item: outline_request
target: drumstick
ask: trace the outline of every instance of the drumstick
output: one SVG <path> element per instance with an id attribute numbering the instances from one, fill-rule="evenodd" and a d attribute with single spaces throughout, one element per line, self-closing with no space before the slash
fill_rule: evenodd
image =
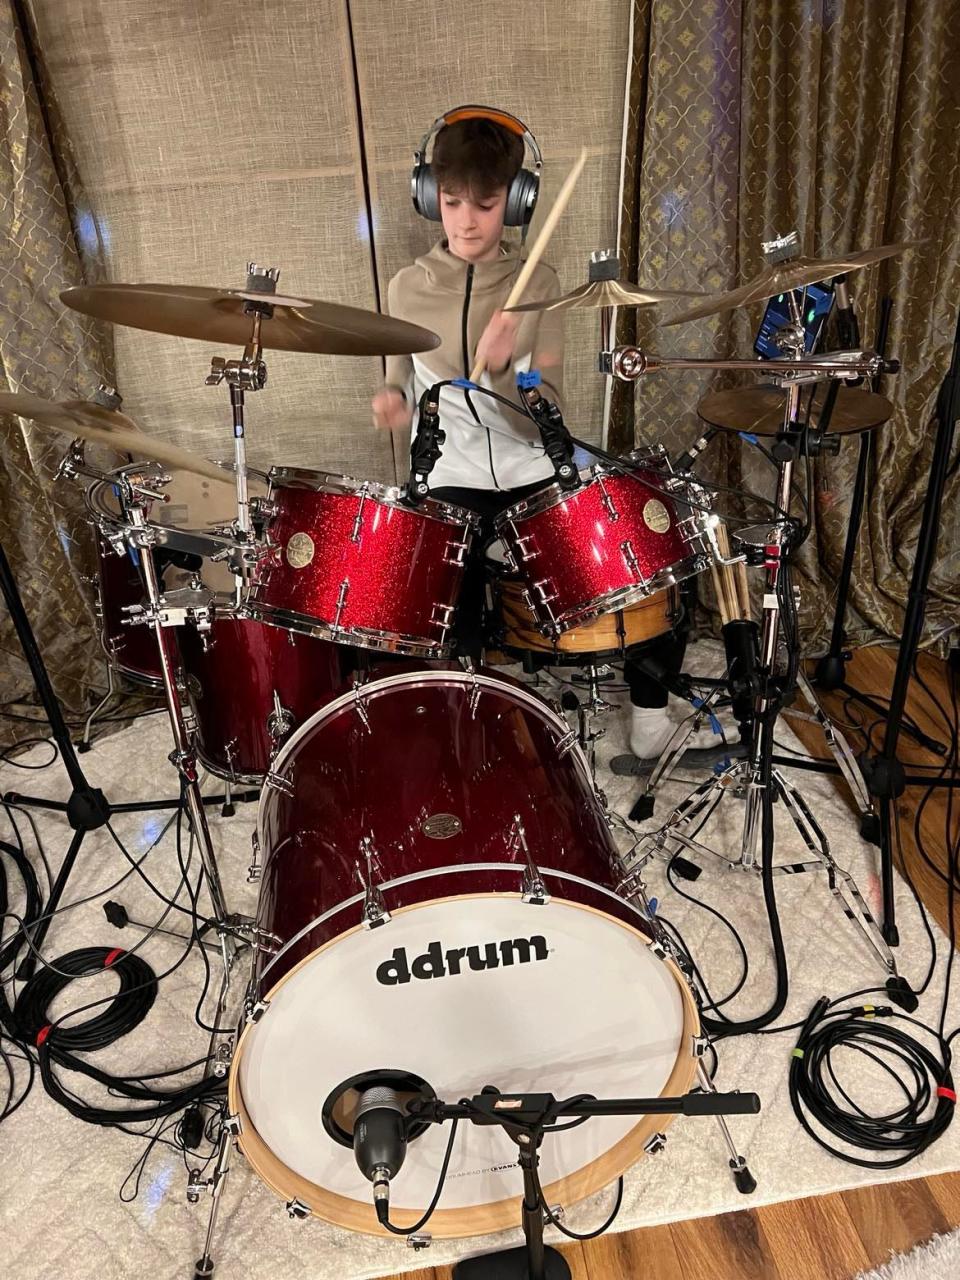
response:
<path id="1" fill-rule="evenodd" d="M 711 569 L 714 588 L 720 612 L 722 626 L 731 621 L 726 601 L 717 564 L 711 561 Z"/>
<path id="2" fill-rule="evenodd" d="M 723 565 L 724 579 L 728 589 L 733 610 L 733 617 L 739 620 L 747 616 L 748 600 L 746 593 L 746 578 L 744 570 L 741 581 L 740 574 L 734 575 L 733 566 Z M 731 550 L 727 526 L 722 521 L 717 527 L 717 539 L 721 554 L 725 558 L 730 558 Z M 741 599 L 739 588 L 744 586 L 744 595 Z M 743 570 L 742 563 L 735 567 L 739 570 Z"/>
<path id="3" fill-rule="evenodd" d="M 587 149 L 583 147 L 580 155 L 564 182 L 534 244 L 511 289 L 503 309 L 508 309 L 519 302 L 532 273 L 542 255 L 559 219 L 571 197 L 574 188 L 587 159 Z M 472 382 L 480 378 L 484 368 L 483 358 L 477 360 L 470 376 Z"/>

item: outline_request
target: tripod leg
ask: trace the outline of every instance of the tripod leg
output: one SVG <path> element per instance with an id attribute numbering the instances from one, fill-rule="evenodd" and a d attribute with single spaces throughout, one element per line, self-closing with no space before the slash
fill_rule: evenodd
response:
<path id="1" fill-rule="evenodd" d="M 91 749 L 91 734 L 93 723 L 104 709 L 118 692 L 115 670 L 112 662 L 107 661 L 107 675 L 108 685 L 107 690 L 103 697 L 90 712 L 85 722 L 81 741 L 77 750 L 83 753 Z"/>
<path id="2" fill-rule="evenodd" d="M 737 1189 L 743 1194 L 751 1194 L 756 1188 L 756 1182 L 745 1160 L 736 1147 L 724 1116 L 718 1114 L 716 1118 L 725 1144 L 729 1153 L 729 1164 Z M 701 1089 L 708 1094 L 717 1092 L 714 1084 L 701 1061 L 696 1068 Z"/>
<path id="3" fill-rule="evenodd" d="M 226 817 L 234 816 L 235 812 L 235 807 L 233 803 L 231 782 L 228 777 L 224 782 L 224 794 L 223 803 L 221 809 L 221 816 Z"/>
<path id="4" fill-rule="evenodd" d="M 829 749 L 835 760 L 861 814 L 861 835 L 864 830 L 864 825 L 869 823 L 872 830 L 878 818 L 862 775 L 857 767 L 855 758 L 847 740 L 823 711 L 810 684 L 801 671 L 798 675 L 798 684 L 813 713 L 814 718 L 823 732 Z"/>
<path id="5" fill-rule="evenodd" d="M 774 783 L 792 820 L 807 847 L 827 872 L 829 889 L 840 902 L 847 917 L 858 926 L 890 975 L 897 974 L 894 958 L 879 926 L 852 876 L 833 859 L 827 839 L 801 794 L 778 772 L 774 771 Z"/>
<path id="6" fill-rule="evenodd" d="M 212 1257 L 211 1250 L 219 1213 L 220 1199 L 229 1170 L 229 1159 L 231 1135 L 225 1126 L 221 1131 L 214 1172 L 210 1184 L 212 1200 L 202 1257 L 195 1264 L 194 1280 L 210 1280 L 215 1270 L 215 1264 Z"/>

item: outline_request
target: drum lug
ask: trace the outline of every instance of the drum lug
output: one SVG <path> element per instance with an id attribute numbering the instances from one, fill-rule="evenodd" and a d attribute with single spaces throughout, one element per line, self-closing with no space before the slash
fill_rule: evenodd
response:
<path id="1" fill-rule="evenodd" d="M 562 758 L 571 751 L 578 740 L 578 735 L 576 730 L 570 729 L 557 741 L 556 746 L 558 756 Z"/>
<path id="2" fill-rule="evenodd" d="M 619 521 L 619 512 L 610 495 L 606 490 L 602 476 L 600 476 L 597 481 L 602 503 L 607 513 L 609 519 L 611 523 Z"/>
<path id="3" fill-rule="evenodd" d="M 381 871 L 380 861 L 370 836 L 364 836 L 360 843 L 360 851 L 366 865 L 365 873 L 359 860 L 354 863 L 359 882 L 364 891 L 364 898 L 361 923 L 365 929 L 371 930 L 389 922 L 390 914 L 386 908 L 380 888 L 374 881 L 375 875 Z"/>
<path id="4" fill-rule="evenodd" d="M 431 1233 L 414 1233 L 407 1236 L 407 1246 L 417 1252 L 423 1251 L 431 1246 L 432 1242 L 432 1237 Z"/>
<path id="5" fill-rule="evenodd" d="M 659 1132 L 652 1135 L 643 1148 L 644 1152 L 649 1155 L 655 1155 L 661 1152 L 666 1146 L 667 1139 L 665 1134 Z"/>
<path id="6" fill-rule="evenodd" d="M 481 686 L 477 678 L 476 670 L 471 663 L 470 669 L 471 685 L 468 703 L 468 707 L 471 719 L 475 719 L 476 713 L 480 698 L 481 692 Z"/>
<path id="7" fill-rule="evenodd" d="M 631 540 L 627 539 L 620 544 L 620 548 L 623 558 L 628 569 L 638 581 L 642 583 L 644 579 L 640 569 L 640 565 L 633 547 Z"/>
<path id="8" fill-rule="evenodd" d="M 331 629 L 335 635 L 340 629 L 339 624 L 349 591 L 349 579 L 346 578 L 341 581 L 334 619 L 331 625 Z"/>
<path id="9" fill-rule="evenodd" d="M 225 1041 L 218 1045 L 211 1068 L 213 1076 L 222 1079 L 228 1075 L 232 1057 L 232 1041 Z M 226 1119 L 223 1125 L 232 1133 L 239 1136 L 240 1128 L 239 1116 L 233 1116 Z M 236 1129 L 229 1128 L 230 1122 L 235 1123 Z"/>
<path id="10" fill-rule="evenodd" d="M 367 732 L 371 732 L 370 719 L 362 694 L 363 685 L 360 683 L 355 683 L 353 688 L 354 696 L 354 707 L 363 725 Z"/>
<path id="11" fill-rule="evenodd" d="M 534 545 L 532 547 L 528 544 L 534 543 L 534 534 L 529 534 L 513 538 L 513 546 L 519 554 L 519 560 L 523 563 L 538 557 L 540 553 L 538 548 Z M 514 567 L 516 567 L 516 560 L 514 560 Z"/>
<path id="12" fill-rule="evenodd" d="M 260 843 L 258 833 L 254 832 L 251 839 L 252 853 L 251 863 L 248 867 L 247 878 L 247 883 L 252 884 L 260 881 L 262 874 L 262 866 L 260 860 Z"/>
<path id="13" fill-rule="evenodd" d="M 271 520 L 276 517 L 278 510 L 277 504 L 268 498 L 264 497 L 255 497 L 250 500 L 250 504 L 251 513 L 255 518 L 267 521 Z"/>
<path id="14" fill-rule="evenodd" d="M 273 709 L 267 717 L 266 724 L 267 732 L 271 741 L 273 754 L 275 753 L 283 740 L 295 726 L 296 720 L 292 712 L 281 704 L 279 695 L 274 688 L 273 693 Z"/>
<path id="15" fill-rule="evenodd" d="M 440 643 L 445 643 L 447 634 L 451 625 L 451 620 L 454 613 L 454 605 L 434 603 L 433 609 L 430 620 L 430 625 L 439 628 L 441 632 Z"/>
<path id="16" fill-rule="evenodd" d="M 691 1038 L 691 1046 L 693 1057 L 698 1060 L 705 1055 L 709 1047 L 709 1042 L 706 1036 L 700 1035 L 693 1035 Z"/>
<path id="17" fill-rule="evenodd" d="M 270 1002 L 264 999 L 260 999 L 251 1005 L 246 1010 L 246 1022 L 251 1023 L 258 1023 L 268 1009 Z"/>
<path id="18" fill-rule="evenodd" d="M 521 815 L 517 812 L 514 816 L 512 827 L 507 839 L 508 854 L 512 859 L 522 852 L 526 863 L 522 877 L 521 894 L 523 902 L 535 905 L 546 905 L 551 899 L 540 872 L 533 859 L 528 845 Z"/>
<path id="19" fill-rule="evenodd" d="M 465 541 L 448 541 L 446 545 L 447 547 L 447 552 L 444 557 L 445 563 L 458 567 L 464 567 L 466 559 L 466 555 L 469 548 L 469 543 Z"/>
<path id="20" fill-rule="evenodd" d="M 552 578 L 548 578 L 533 583 L 531 588 L 538 593 L 540 605 L 548 605 L 558 598 Z M 552 612 L 548 610 L 551 614 L 552 619 Z"/>
<path id="21" fill-rule="evenodd" d="M 239 1114 L 233 1114 L 225 1117 L 223 1121 L 223 1127 L 232 1137 L 239 1137 L 242 1133 L 242 1123 Z"/>
<path id="22" fill-rule="evenodd" d="M 286 1212 L 292 1220 L 303 1220 L 309 1217 L 312 1211 L 308 1206 L 298 1199 L 292 1199 L 285 1203 Z"/>
<path id="23" fill-rule="evenodd" d="M 359 502 L 352 530 L 350 536 L 350 540 L 354 543 L 359 543 L 361 540 L 363 521 L 363 510 L 369 491 L 369 485 L 367 481 L 364 481 L 357 492 L 359 496 Z"/>
<path id="24" fill-rule="evenodd" d="M 294 795 L 294 788 L 291 781 L 279 774 L 271 770 L 265 775 L 264 784 L 278 791 L 283 795 L 290 797 Z"/>

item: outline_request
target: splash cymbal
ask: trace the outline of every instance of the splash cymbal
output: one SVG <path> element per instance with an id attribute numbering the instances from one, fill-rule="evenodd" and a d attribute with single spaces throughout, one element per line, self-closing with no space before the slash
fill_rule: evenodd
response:
<path id="1" fill-rule="evenodd" d="M 733 290 L 709 297 L 706 301 L 662 322 L 662 326 L 666 327 L 717 314 L 756 302 L 842 274 L 855 270 L 903 253 L 917 246 L 918 242 L 906 242 L 872 248 L 831 259 L 818 259 L 802 256 L 783 262 L 769 265 L 749 282 Z"/>
<path id="2" fill-rule="evenodd" d="M 270 304 L 274 314 L 262 318 L 260 336 L 262 348 L 302 352 L 361 356 L 372 355 L 410 354 L 433 349 L 441 342 L 434 332 L 401 320 L 362 309 L 318 300 L 175 284 L 112 284 L 68 289 L 59 295 L 63 303 L 76 311 L 123 326 L 233 346 L 245 346 L 251 337 L 252 316 L 243 309 L 251 301 Z"/>
<path id="3" fill-rule="evenodd" d="M 30 419 L 45 428 L 57 431 L 67 436 L 108 445 L 116 451 L 149 459 L 200 475 L 223 484 L 235 484 L 234 475 L 204 458 L 161 439 L 144 434 L 127 415 L 97 404 L 83 401 L 54 402 L 28 394 L 0 393 L 0 413 Z"/>
<path id="4" fill-rule="evenodd" d="M 632 306 L 637 307 L 649 306 L 684 298 L 704 297 L 702 292 L 678 290 L 654 290 L 635 284 L 614 279 L 604 279 L 590 282 L 560 297 L 521 304 L 504 310 L 512 312 L 563 311 L 575 309 L 598 309 L 605 306 L 618 307 Z"/>
<path id="5" fill-rule="evenodd" d="M 755 386 L 715 392 L 707 395 L 699 402 L 697 413 L 703 420 L 726 431 L 750 433 L 761 436 L 776 436 L 783 428 L 787 392 L 781 387 Z M 840 386 L 827 430 L 829 434 L 846 435 L 877 428 L 892 416 L 893 404 L 883 396 L 860 388 Z M 816 393 L 810 415 L 810 425 L 818 425 L 826 389 L 821 386 Z"/>

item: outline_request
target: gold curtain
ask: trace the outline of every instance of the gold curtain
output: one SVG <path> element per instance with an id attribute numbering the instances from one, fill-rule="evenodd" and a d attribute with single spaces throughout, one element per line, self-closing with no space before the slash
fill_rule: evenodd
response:
<path id="1" fill-rule="evenodd" d="M 621 252 L 632 278 L 653 284 L 719 291 L 752 277 L 762 266 L 760 241 L 795 227 L 807 253 L 823 256 L 893 240 L 923 240 L 922 249 L 851 277 L 851 290 L 866 343 L 873 339 L 879 298 L 889 292 L 894 302 L 888 352 L 902 360 L 903 372 L 882 387 L 894 404 L 894 416 L 874 437 L 867 506 L 852 586 L 852 633 L 898 635 L 928 477 L 935 397 L 949 360 L 960 290 L 960 0 L 776 0 L 635 0 Z M 830 621 L 833 589 L 841 560 L 858 443 L 846 439 L 839 456 L 815 460 L 812 534 L 800 557 L 805 577 L 803 622 L 812 639 L 822 638 Z M 718 378 L 661 376 L 615 392 L 612 440 L 617 446 L 658 438 L 676 451 L 698 435 L 697 402 Z M 652 317 L 621 315 L 618 337 L 648 343 L 664 354 L 749 354 L 759 311 L 750 309 L 656 332 Z M 960 530 L 956 513 L 960 482 L 955 472 L 948 487 L 927 621 L 931 638 L 956 623 L 960 608 Z M 772 494 L 770 471 L 753 450 L 735 437 L 720 437 L 703 460 L 707 478 Z"/>
<path id="2" fill-rule="evenodd" d="M 38 98 L 29 38 L 16 0 L 0 0 L 0 278 L 0 388 L 60 399 L 91 395 L 105 362 L 93 332 L 81 317 L 64 310 L 57 297 L 60 290 L 83 282 L 79 257 L 48 133 L 49 123 Z M 53 482 L 53 474 L 67 443 L 66 437 L 43 432 L 25 420 L 0 417 L 0 537 L 56 689 L 70 712 L 80 713 L 100 656 L 90 588 L 81 579 L 93 572 L 93 548 L 79 491 L 65 482 Z M 31 690 L 30 677 L 7 610 L 0 607 L 0 701 L 6 702 Z M 24 724 L 0 718 L 0 743 L 6 744 L 31 732 Z"/>

